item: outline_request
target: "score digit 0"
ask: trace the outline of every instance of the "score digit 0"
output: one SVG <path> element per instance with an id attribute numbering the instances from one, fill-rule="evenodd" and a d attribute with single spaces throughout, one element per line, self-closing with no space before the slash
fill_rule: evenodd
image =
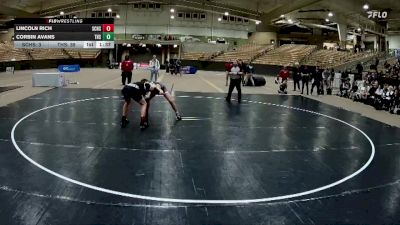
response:
<path id="1" fill-rule="evenodd" d="M 103 24 L 103 32 L 114 32 L 114 24 Z"/>
<path id="2" fill-rule="evenodd" d="M 114 39 L 114 33 L 109 32 L 107 33 L 108 32 L 103 32 L 102 35 L 102 40 L 105 41 L 113 41 Z"/>

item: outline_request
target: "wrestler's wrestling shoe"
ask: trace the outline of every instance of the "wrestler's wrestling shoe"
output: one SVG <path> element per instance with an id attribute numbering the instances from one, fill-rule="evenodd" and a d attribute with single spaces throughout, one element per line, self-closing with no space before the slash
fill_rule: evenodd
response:
<path id="1" fill-rule="evenodd" d="M 182 120 L 182 118 L 180 114 L 178 113 L 176 113 L 176 120 L 178 121 Z"/>
<path id="2" fill-rule="evenodd" d="M 126 119 L 126 117 L 122 117 L 121 122 L 121 128 L 126 128 L 129 123 L 129 120 Z"/>
<path id="3" fill-rule="evenodd" d="M 149 127 L 149 123 L 146 121 L 142 121 L 140 124 L 140 129 L 143 130 Z"/>

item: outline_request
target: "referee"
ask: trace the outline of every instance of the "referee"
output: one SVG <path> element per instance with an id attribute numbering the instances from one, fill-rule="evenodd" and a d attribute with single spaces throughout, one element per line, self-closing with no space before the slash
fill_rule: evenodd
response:
<path id="1" fill-rule="evenodd" d="M 229 73 L 227 73 L 227 78 L 225 79 L 228 79 L 228 75 L 230 77 L 230 81 L 228 94 L 226 98 L 226 100 L 229 104 L 231 101 L 231 95 L 233 91 L 234 88 L 236 87 L 238 94 L 238 103 L 242 102 L 241 101 L 241 80 L 243 73 L 242 69 L 238 66 L 238 62 L 236 61 L 234 61 Z"/>
<path id="2" fill-rule="evenodd" d="M 133 63 L 129 58 L 129 55 L 126 55 L 124 60 L 121 65 L 122 75 L 121 73 L 122 81 L 122 85 L 124 85 L 126 84 L 126 80 L 128 80 L 128 84 L 131 83 L 132 77 Z"/>

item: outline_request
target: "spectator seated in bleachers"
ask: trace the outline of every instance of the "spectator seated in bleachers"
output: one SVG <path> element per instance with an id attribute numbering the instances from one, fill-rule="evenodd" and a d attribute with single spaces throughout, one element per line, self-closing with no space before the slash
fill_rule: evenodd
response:
<path id="1" fill-rule="evenodd" d="M 380 85 L 375 92 L 373 104 L 373 107 L 378 110 L 381 110 L 383 106 L 383 96 L 384 90 L 382 86 Z"/>
<path id="2" fill-rule="evenodd" d="M 365 101 L 364 103 L 372 106 L 374 105 L 376 92 L 379 87 L 379 85 L 377 81 L 375 81 L 368 89 L 367 87 L 368 92 L 366 96 Z"/>
<path id="3" fill-rule="evenodd" d="M 352 94 L 351 95 L 351 99 L 352 97 L 353 101 L 363 102 L 366 98 L 368 90 L 367 89 L 367 85 L 366 87 L 365 81 L 361 80 L 358 81 L 355 81 L 355 85 L 353 85 L 357 87 L 357 89 L 353 88 Z"/>
<path id="4" fill-rule="evenodd" d="M 349 95 L 346 94 L 349 86 L 347 72 L 342 77 L 343 82 L 340 86 L 340 91 L 339 96 L 348 97 L 356 101 L 362 102 L 373 107 L 378 110 L 385 110 L 394 113 L 400 114 L 400 102 L 399 98 L 400 94 L 400 81 L 399 77 L 400 69 L 400 64 L 397 59 L 393 59 L 384 63 L 384 67 L 380 67 L 377 62 L 376 58 L 373 66 L 378 68 L 378 70 L 371 70 L 362 77 L 355 77 L 356 79 L 350 89 Z"/>
<path id="5" fill-rule="evenodd" d="M 341 97 L 348 97 L 346 98 L 350 97 L 350 93 L 351 87 L 350 79 L 349 78 L 345 78 L 344 80 L 343 78 L 340 86 L 340 92 L 337 94 Z"/>
<path id="6" fill-rule="evenodd" d="M 386 84 L 383 90 L 382 97 L 382 104 L 381 108 L 387 110 L 388 110 L 393 107 L 391 106 L 394 104 L 394 100 L 395 94 L 393 86 L 389 86 Z"/>
<path id="7" fill-rule="evenodd" d="M 354 81 L 352 85 L 351 86 L 350 95 L 349 93 L 349 98 L 354 99 L 354 97 L 358 91 L 359 88 L 358 83 L 359 85 L 359 81 Z"/>
<path id="8" fill-rule="evenodd" d="M 393 91 L 394 93 L 393 97 L 393 101 L 389 109 L 389 112 L 393 114 L 395 113 L 400 114 L 400 85 L 397 87 L 393 87 Z"/>

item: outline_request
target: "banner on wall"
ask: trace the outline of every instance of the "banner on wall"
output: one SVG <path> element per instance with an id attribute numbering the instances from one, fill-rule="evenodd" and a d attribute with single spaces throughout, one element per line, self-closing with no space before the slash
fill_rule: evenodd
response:
<path id="1" fill-rule="evenodd" d="M 133 34 L 132 37 L 133 40 L 145 40 L 146 39 L 145 35 L 137 34 Z"/>
<path id="2" fill-rule="evenodd" d="M 162 41 L 167 41 L 174 40 L 178 40 L 177 37 L 170 35 L 152 34 L 132 34 L 131 37 L 134 40 L 139 40 L 137 41 L 146 40 L 150 40 L 157 41 L 155 40 Z"/>

